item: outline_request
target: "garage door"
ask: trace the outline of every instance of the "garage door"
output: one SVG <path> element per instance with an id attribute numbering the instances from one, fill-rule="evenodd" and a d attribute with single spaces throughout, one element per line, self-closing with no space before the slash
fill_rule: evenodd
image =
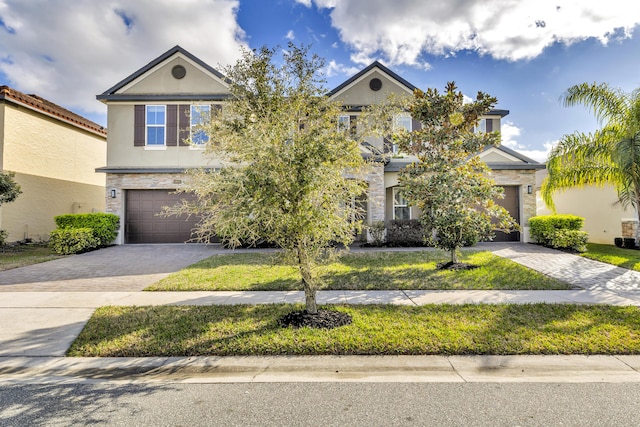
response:
<path id="1" fill-rule="evenodd" d="M 185 193 L 177 194 L 172 194 L 172 190 L 126 190 L 125 243 L 133 244 L 138 243 L 183 243 L 191 239 L 191 232 L 199 219 L 193 216 L 188 219 L 186 215 L 179 217 L 174 216 L 166 217 L 157 215 L 164 206 L 172 206 L 184 199 L 193 199 L 194 196 Z"/>
<path id="2" fill-rule="evenodd" d="M 504 198 L 495 202 L 504 207 L 519 224 L 520 215 L 519 206 L 519 186 L 504 186 Z M 495 231 L 496 236 L 493 241 L 499 242 L 520 241 L 520 232 L 505 233 L 501 231 Z"/>

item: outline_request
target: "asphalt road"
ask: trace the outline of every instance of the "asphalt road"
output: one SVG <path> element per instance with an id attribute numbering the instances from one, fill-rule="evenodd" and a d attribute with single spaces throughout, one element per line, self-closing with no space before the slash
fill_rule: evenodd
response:
<path id="1" fill-rule="evenodd" d="M 0 426 L 67 426 L 71 425 L 146 426 L 486 426 L 625 426 L 640 425 L 640 384 L 636 383 L 328 383 L 170 384 L 118 384 L 110 382 L 58 384 L 0 383 Z"/>

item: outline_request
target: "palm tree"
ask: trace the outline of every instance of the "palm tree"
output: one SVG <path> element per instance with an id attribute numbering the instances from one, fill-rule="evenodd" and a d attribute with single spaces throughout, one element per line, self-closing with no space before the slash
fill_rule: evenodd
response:
<path id="1" fill-rule="evenodd" d="M 592 133 L 576 132 L 562 137 L 559 143 L 551 152 L 547 163 L 548 175 L 542 186 L 542 197 L 547 206 L 555 210 L 552 197 L 555 191 L 592 184 L 597 185 L 611 184 L 616 188 L 618 195 L 618 202 L 624 207 L 632 206 L 638 213 L 640 205 L 640 89 L 627 93 L 604 84 L 590 84 L 584 83 L 570 87 L 561 99 L 565 106 L 583 105 L 592 111 L 600 123 L 601 128 Z"/>

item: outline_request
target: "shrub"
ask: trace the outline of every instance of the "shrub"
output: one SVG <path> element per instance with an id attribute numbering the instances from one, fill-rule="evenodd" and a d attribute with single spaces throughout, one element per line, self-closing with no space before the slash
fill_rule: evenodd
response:
<path id="1" fill-rule="evenodd" d="M 369 226 L 367 228 L 370 234 L 372 240 L 371 243 L 372 246 L 382 246 L 385 241 L 385 233 L 386 227 L 384 221 L 375 221 Z"/>
<path id="2" fill-rule="evenodd" d="M 533 217 L 529 219 L 530 232 L 533 239 L 540 244 L 555 248 L 567 248 L 576 250 L 582 252 L 586 251 L 586 244 L 588 240 L 588 233 L 580 230 L 584 222 L 584 218 L 574 215 L 568 215 L 549 215 Z"/>
<path id="3" fill-rule="evenodd" d="M 551 239 L 550 245 L 554 248 L 568 248 L 573 249 L 579 252 L 585 252 L 588 239 L 588 233 L 583 231 L 575 230 L 556 230 Z"/>
<path id="4" fill-rule="evenodd" d="M 55 222 L 59 229 L 73 229 L 88 228 L 93 230 L 94 235 L 98 240 L 98 246 L 106 246 L 116 239 L 120 224 L 118 215 L 103 213 L 90 213 L 88 214 L 71 214 L 61 215 L 54 217 Z"/>
<path id="5" fill-rule="evenodd" d="M 0 246 L 4 247 L 6 244 L 7 243 L 6 240 L 8 236 L 8 232 L 6 230 L 2 229 L 0 229 Z"/>
<path id="6" fill-rule="evenodd" d="M 424 231 L 420 220 L 416 219 L 412 219 L 410 220 L 394 220 L 390 221 L 387 231 L 387 246 L 425 246 Z"/>
<path id="7" fill-rule="evenodd" d="M 99 246 L 99 240 L 95 237 L 93 228 L 59 228 L 51 232 L 50 236 L 49 245 L 56 253 L 64 255 L 80 253 L 95 249 Z"/>

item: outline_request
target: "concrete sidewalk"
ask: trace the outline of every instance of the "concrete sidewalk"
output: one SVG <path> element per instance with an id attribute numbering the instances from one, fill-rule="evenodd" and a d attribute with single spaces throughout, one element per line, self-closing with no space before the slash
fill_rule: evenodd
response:
<path id="1" fill-rule="evenodd" d="M 117 377 L 119 372 L 136 380 L 141 380 L 135 373 L 138 368 L 146 377 L 185 380 L 192 371 L 196 378 L 217 381 L 232 378 L 236 381 L 272 381 L 276 378 L 301 378 L 306 381 L 337 381 L 355 379 L 362 381 L 405 380 L 436 380 L 440 378 L 463 380 L 523 380 L 531 373 L 531 380 L 558 379 L 564 371 L 571 381 L 637 381 L 640 359 L 633 357 L 578 357 L 518 356 L 465 358 L 412 356 L 408 359 L 383 357 L 379 363 L 370 358 L 215 358 L 69 359 L 62 357 L 97 307 L 105 305 L 201 305 L 224 304 L 303 303 L 303 292 L 139 292 L 143 288 L 169 274 L 208 256 L 231 252 L 215 246 L 187 245 L 132 245 L 111 248 L 0 273 L 0 380 L 22 381 L 28 378 L 80 378 L 82 372 L 89 379 Z M 640 306 L 640 274 L 532 244 L 479 244 L 476 249 L 485 249 L 573 285 L 577 289 L 557 291 L 320 291 L 317 300 L 322 304 L 401 304 L 405 305 L 487 303 L 559 303 L 633 305 Z M 420 250 L 425 248 L 400 248 L 393 251 Z M 377 372 L 369 370 L 370 365 L 378 368 Z"/>

